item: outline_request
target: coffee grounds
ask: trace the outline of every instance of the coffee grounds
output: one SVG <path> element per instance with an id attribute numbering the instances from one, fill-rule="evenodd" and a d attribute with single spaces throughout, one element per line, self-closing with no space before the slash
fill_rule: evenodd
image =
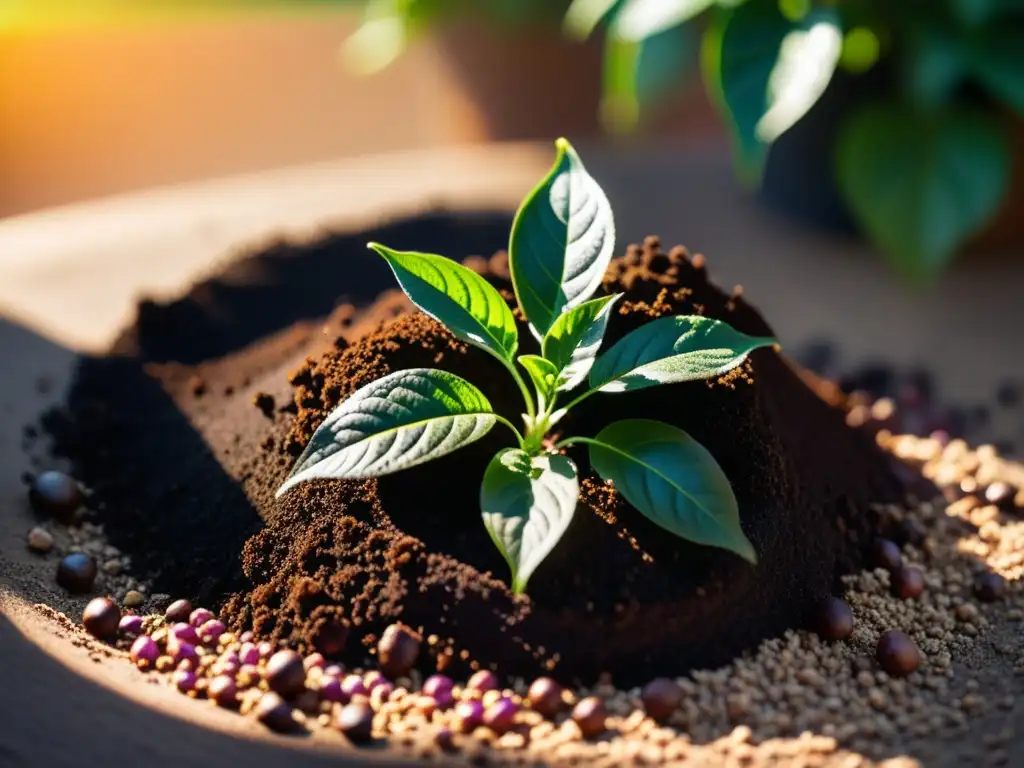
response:
<path id="1" fill-rule="evenodd" d="M 275 502 L 274 491 L 322 418 L 355 389 L 396 369 L 437 366 L 480 385 L 499 413 L 518 414 L 517 391 L 504 370 L 484 353 L 468 348 L 390 289 L 366 307 L 340 306 L 324 326 L 298 325 L 224 358 L 194 363 L 141 363 L 138 356 L 87 361 L 75 383 L 65 415 L 49 420 L 61 452 L 73 458 L 79 476 L 94 490 L 90 505 L 111 539 L 161 591 L 224 602 L 224 615 L 235 626 L 305 648 L 338 622 L 350 627 L 344 659 L 363 660 L 387 624 L 400 620 L 428 638 L 419 665 L 425 670 L 494 667 L 506 674 L 530 676 L 546 670 L 563 679 L 591 679 L 609 671 L 620 684 L 722 664 L 762 639 L 804 622 L 811 607 L 860 563 L 879 523 L 872 505 L 899 501 L 904 491 L 868 433 L 847 428 L 842 411 L 823 402 L 778 352 L 758 349 L 742 369 L 714 383 L 694 382 L 590 398 L 558 425 L 564 434 L 592 435 L 616 418 L 657 418 L 685 429 L 711 451 L 733 483 L 745 531 L 760 556 L 755 568 L 729 552 L 685 543 L 644 519 L 590 471 L 585 450 L 569 450 L 583 477 L 580 505 L 564 538 L 531 578 L 528 598 L 513 596 L 506 587 L 507 568 L 480 523 L 478 497 L 484 466 L 511 438 L 499 426 L 480 441 L 438 461 L 373 481 L 310 481 Z M 771 335 L 771 329 L 741 295 L 728 296 L 708 282 L 702 259 L 677 248 L 666 254 L 653 237 L 612 263 L 603 290 L 626 293 L 610 323 L 606 345 L 655 316 L 698 313 L 726 320 L 750 335 Z M 504 257 L 469 261 L 512 300 Z M 347 254 L 354 273 L 371 257 Z M 533 344 L 520 321 L 524 354 Z"/>

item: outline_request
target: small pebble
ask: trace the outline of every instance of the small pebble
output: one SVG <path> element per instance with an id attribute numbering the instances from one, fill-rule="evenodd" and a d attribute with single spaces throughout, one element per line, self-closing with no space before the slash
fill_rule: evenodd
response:
<path id="1" fill-rule="evenodd" d="M 496 675 L 492 672 L 488 670 L 480 670 L 470 677 L 467 683 L 467 688 L 480 692 L 486 692 L 498 689 L 498 681 Z"/>
<path id="2" fill-rule="evenodd" d="M 594 738 L 605 732 L 608 712 L 603 700 L 594 696 L 590 696 L 579 701 L 573 709 L 571 717 L 580 729 L 584 738 Z"/>
<path id="3" fill-rule="evenodd" d="M 974 591 L 977 598 L 983 602 L 994 602 L 1001 599 L 1005 592 L 1005 580 L 999 574 L 992 572 L 987 572 L 978 577 L 974 585 Z"/>
<path id="4" fill-rule="evenodd" d="M 377 645 L 377 652 L 378 664 L 381 670 L 387 677 L 394 679 L 408 674 L 416 663 L 420 649 L 420 637 L 402 624 L 392 624 L 387 627 Z"/>
<path id="5" fill-rule="evenodd" d="M 301 693 L 305 688 L 306 674 L 301 655 L 291 650 L 281 650 L 273 655 L 267 663 L 266 668 L 266 680 L 271 690 L 285 698 L 291 698 Z"/>
<path id="6" fill-rule="evenodd" d="M 826 640 L 839 641 L 847 639 L 853 633 L 853 613 L 845 601 L 833 596 L 829 596 L 820 603 L 815 613 L 814 623 L 815 629 L 819 636 Z"/>
<path id="7" fill-rule="evenodd" d="M 665 720 L 678 709 L 683 699 L 683 692 L 680 686 L 672 680 L 667 678 L 656 678 L 650 682 L 642 689 L 641 698 L 645 712 L 652 718 L 659 721 Z"/>
<path id="8" fill-rule="evenodd" d="M 895 677 L 903 677 L 909 675 L 919 667 L 921 660 L 921 656 L 916 644 L 908 635 L 898 631 L 890 631 L 883 634 L 879 640 L 876 649 L 876 657 L 881 667 L 889 674 Z"/>
<path id="9" fill-rule="evenodd" d="M 562 698 L 563 692 L 562 686 L 549 677 L 542 677 L 536 679 L 530 686 L 527 697 L 532 709 L 548 719 L 552 719 L 563 710 L 565 706 Z"/>
<path id="10" fill-rule="evenodd" d="M 923 593 L 925 585 L 923 575 L 919 568 L 911 566 L 903 566 L 893 573 L 891 583 L 892 594 L 904 600 L 917 599 Z"/>
<path id="11" fill-rule="evenodd" d="M 205 608 L 200 607 L 193 610 L 189 615 L 187 621 L 188 623 L 197 628 L 209 621 L 215 619 L 214 613 Z"/>
<path id="12" fill-rule="evenodd" d="M 192 610 L 191 604 L 186 600 L 182 599 L 173 602 L 167 608 L 165 612 L 165 619 L 171 623 L 179 623 L 183 622 L 187 623 Z"/>
<path id="13" fill-rule="evenodd" d="M 361 702 L 353 702 L 342 707 L 338 712 L 334 720 L 334 726 L 354 744 L 364 744 L 372 741 L 373 718 L 374 714 L 369 705 Z"/>
<path id="14" fill-rule="evenodd" d="M 227 708 L 234 707 L 237 703 L 237 687 L 234 680 L 228 675 L 219 675 L 212 678 L 207 686 L 207 697 L 219 706 Z"/>
<path id="15" fill-rule="evenodd" d="M 74 594 L 88 593 L 92 588 L 97 574 L 97 565 L 95 560 L 89 555 L 82 553 L 72 553 L 62 558 L 58 565 L 56 577 L 57 584 Z"/>
<path id="16" fill-rule="evenodd" d="M 104 640 L 116 637 L 121 617 L 119 608 L 114 601 L 104 597 L 99 597 L 92 600 L 88 603 L 83 613 L 82 621 L 85 628 L 94 637 Z"/>
<path id="17" fill-rule="evenodd" d="M 118 628 L 120 633 L 127 636 L 135 636 L 140 635 L 143 631 L 144 623 L 142 617 L 137 615 L 126 615 L 121 617 Z"/>
<path id="18" fill-rule="evenodd" d="M 136 590 L 128 590 L 125 594 L 123 601 L 123 604 L 127 607 L 137 607 L 142 605 L 145 601 L 144 595 Z"/>
<path id="19" fill-rule="evenodd" d="M 131 660 L 139 666 L 151 666 L 155 664 L 160 655 L 160 649 L 157 643 L 150 637 L 146 635 L 141 635 L 132 644 L 129 654 Z"/>
<path id="20" fill-rule="evenodd" d="M 33 551 L 42 554 L 51 551 L 54 545 L 54 539 L 52 535 L 42 527 L 37 526 L 31 529 L 27 536 L 27 546 Z"/>
<path id="21" fill-rule="evenodd" d="M 80 485 L 75 479 L 64 473 L 55 471 L 46 471 L 37 476 L 31 486 L 29 493 L 30 503 L 36 512 L 66 523 L 71 521 L 84 501 L 84 494 Z"/>
<path id="22" fill-rule="evenodd" d="M 879 538 L 872 543 L 871 558 L 874 567 L 882 568 L 891 572 L 897 570 L 902 564 L 902 556 L 899 547 L 889 539 Z"/>
<path id="23" fill-rule="evenodd" d="M 293 708 L 276 693 L 265 693 L 259 701 L 254 710 L 254 714 L 257 720 L 265 726 L 272 730 L 283 733 L 291 732 L 297 730 L 299 726 L 293 716 Z"/>

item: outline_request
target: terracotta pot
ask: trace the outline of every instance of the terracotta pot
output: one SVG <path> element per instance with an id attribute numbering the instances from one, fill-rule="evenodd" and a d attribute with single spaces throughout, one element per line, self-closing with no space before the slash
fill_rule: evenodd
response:
<path id="1" fill-rule="evenodd" d="M 445 142 L 464 142 L 521 140 L 548 140 L 561 134 L 573 140 L 595 138 L 603 133 L 600 115 L 603 43 L 598 35 L 582 43 L 567 39 L 556 25 L 548 23 L 518 28 L 498 27 L 474 19 L 446 26 L 435 31 L 434 40 L 443 67 L 448 70 L 446 81 L 456 86 L 440 94 L 440 131 Z M 693 77 L 649 112 L 638 132 L 626 140 L 642 137 L 720 136 L 721 125 L 697 77 Z"/>

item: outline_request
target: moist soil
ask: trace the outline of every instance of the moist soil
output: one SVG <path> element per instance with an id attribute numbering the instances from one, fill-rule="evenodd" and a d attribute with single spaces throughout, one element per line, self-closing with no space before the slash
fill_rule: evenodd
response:
<path id="1" fill-rule="evenodd" d="M 396 369 L 436 366 L 477 383 L 501 413 L 518 414 L 517 392 L 503 369 L 481 352 L 468 348 L 408 304 L 364 244 L 369 239 L 456 255 L 506 237 L 507 223 L 432 217 L 394 233 L 384 230 L 297 246 L 277 244 L 172 304 L 142 303 L 137 322 L 106 357 L 83 360 L 65 408 L 46 419 L 57 448 L 91 491 L 89 513 L 155 590 L 220 606 L 232 626 L 304 648 L 319 647 L 354 663 L 366 659 L 386 625 L 401 620 L 426 638 L 418 667 L 455 673 L 484 666 L 524 678 L 547 670 L 557 678 L 591 680 L 609 671 L 620 685 L 721 665 L 762 640 L 804 623 L 814 605 L 858 567 L 883 523 L 874 509 L 902 500 L 906 491 L 869 431 L 847 427 L 844 411 L 825 402 L 785 357 L 773 350 L 757 350 L 744 367 L 720 381 L 681 384 L 589 399 L 560 424 L 566 434 L 592 435 L 617 418 L 657 418 L 685 429 L 711 451 L 733 483 L 745 531 L 760 555 L 756 568 L 727 552 L 688 544 L 648 522 L 591 473 L 585 452 L 572 452 L 583 479 L 579 508 L 565 537 L 531 578 L 529 598 L 510 594 L 504 564 L 479 521 L 478 490 L 485 465 L 509 439 L 502 429 L 442 460 L 374 481 L 311 481 L 275 501 L 274 492 L 321 420 L 355 389 Z M 610 323 L 606 345 L 655 316 L 698 313 L 722 319 L 750 335 L 771 335 L 771 328 L 738 291 L 727 295 L 708 281 L 703 259 L 649 238 L 612 263 L 601 290 L 626 293 Z M 512 300 L 505 257 L 467 259 Z M 326 277 L 308 264 L 344 264 L 342 282 L 325 289 Z M 328 295 L 345 297 L 322 322 Z M 533 352 L 521 322 L 522 353 Z"/>

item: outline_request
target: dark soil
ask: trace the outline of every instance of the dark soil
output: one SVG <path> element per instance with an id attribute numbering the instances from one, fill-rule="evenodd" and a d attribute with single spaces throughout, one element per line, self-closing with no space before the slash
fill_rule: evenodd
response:
<path id="1" fill-rule="evenodd" d="M 710 384 L 691 383 L 591 398 L 561 424 L 565 431 L 590 436 L 615 418 L 655 417 L 686 429 L 712 452 L 734 484 L 745 530 L 760 556 L 755 568 L 728 552 L 691 545 L 656 528 L 591 475 L 584 451 L 572 454 L 584 477 L 580 506 L 566 536 L 531 579 L 529 598 L 514 598 L 505 587 L 506 568 L 479 520 L 478 489 L 484 466 L 508 438 L 501 430 L 440 461 L 377 480 L 312 482 L 274 502 L 273 493 L 320 420 L 354 389 L 393 370 L 416 366 L 447 369 L 480 385 L 498 410 L 514 416 L 518 396 L 504 371 L 485 354 L 465 347 L 391 290 L 367 302 L 390 282 L 360 237 L 330 238 L 309 248 L 343 262 L 354 283 L 341 285 L 357 303 L 338 306 L 324 325 L 307 323 L 284 328 L 287 302 L 304 307 L 302 286 L 323 299 L 323 279 L 311 270 L 292 292 L 278 295 L 271 280 L 262 289 L 197 287 L 188 298 L 166 307 L 148 303 L 118 349 L 123 357 L 85 360 L 64 412 L 48 420 L 59 451 L 72 459 L 79 476 L 94 490 L 89 504 L 111 539 L 161 591 L 221 603 L 232 624 L 299 645 L 311 645 L 329 621 L 352 626 L 344 657 L 361 660 L 387 625 L 399 619 L 428 638 L 422 669 L 486 665 L 508 674 L 532 675 L 549 668 L 557 677 L 591 679 L 609 670 L 619 684 L 721 664 L 763 639 L 806 621 L 810 608 L 833 588 L 839 575 L 858 566 L 880 522 L 871 505 L 900 501 L 904 491 L 868 433 L 847 428 L 842 411 L 821 400 L 781 355 L 760 349 L 738 374 Z M 749 335 L 771 334 L 769 326 L 743 298 L 722 293 L 682 248 L 665 254 L 653 238 L 612 264 L 603 289 L 627 293 L 610 325 L 607 344 L 654 316 L 694 312 L 724 319 Z M 391 244 L 459 255 L 476 234 L 502 243 L 505 221 L 468 232 L 455 220 L 436 217 L 419 243 L 397 242 L 385 232 L 372 236 Z M 210 291 L 269 302 L 265 316 L 250 325 L 231 315 Z M 508 293 L 507 264 L 501 254 L 469 261 Z M 279 245 L 274 262 L 303 264 L 301 253 Z"/>

